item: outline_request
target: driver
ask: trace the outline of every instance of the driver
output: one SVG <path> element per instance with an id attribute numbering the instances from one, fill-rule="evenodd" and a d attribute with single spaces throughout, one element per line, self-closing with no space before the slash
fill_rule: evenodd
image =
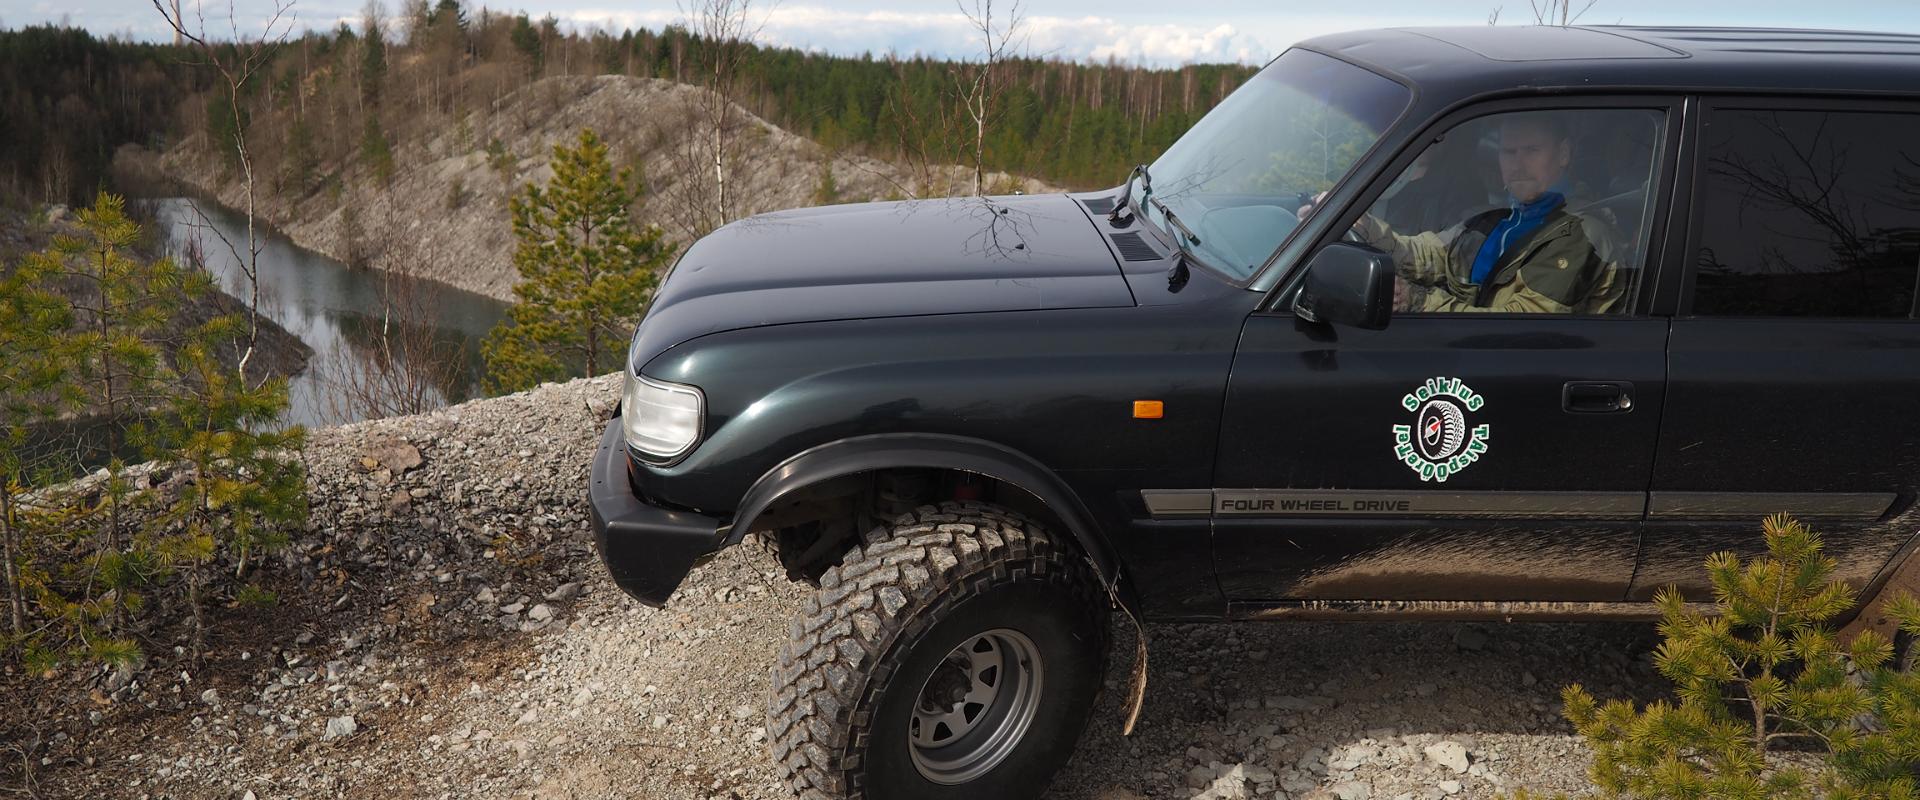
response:
<path id="1" fill-rule="evenodd" d="M 1362 240 L 1392 256 L 1397 266 L 1395 305 L 1397 310 L 1425 312 L 1604 313 L 1619 301 L 1613 238 L 1607 221 L 1567 209 L 1568 169 L 1572 156 L 1570 136 L 1563 118 L 1549 113 L 1525 113 L 1505 117 L 1499 128 L 1499 167 L 1510 205 L 1480 213 L 1443 231 L 1402 235 L 1371 214 L 1362 217 L 1353 227 Z"/>

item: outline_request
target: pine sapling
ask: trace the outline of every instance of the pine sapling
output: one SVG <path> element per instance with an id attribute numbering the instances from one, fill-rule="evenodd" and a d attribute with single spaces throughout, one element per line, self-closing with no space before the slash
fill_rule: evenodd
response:
<path id="1" fill-rule="evenodd" d="M 613 170 L 607 148 L 593 131 L 582 129 L 574 147 L 556 145 L 552 162 L 553 176 L 545 187 L 531 186 L 510 204 L 516 245 L 513 259 L 520 276 L 509 320 L 490 332 L 482 349 L 488 365 L 487 384 L 496 391 L 514 391 L 581 373 L 595 375 L 613 367 L 636 319 L 672 254 L 657 228 L 638 229 L 629 212 L 635 200 L 631 169 Z"/>
<path id="2" fill-rule="evenodd" d="M 1689 603 L 1671 586 L 1656 595 L 1663 641 L 1655 653 L 1655 667 L 1675 685 L 1676 701 L 1656 701 L 1641 709 L 1626 701 L 1600 702 L 1578 684 L 1563 690 L 1565 714 L 1593 750 L 1592 779 L 1605 797 L 1748 800 L 1776 798 L 1914 798 L 1914 768 L 1920 764 L 1920 677 L 1889 666 L 1894 645 L 1870 630 L 1843 646 L 1830 624 L 1853 608 L 1856 590 L 1834 577 L 1835 561 L 1821 553 L 1821 538 L 1803 524 L 1781 514 L 1763 522 L 1768 555 L 1745 563 L 1731 553 L 1716 553 L 1705 562 L 1714 593 L 1710 608 Z M 1812 767 L 1781 762 L 1769 754 L 1788 742 L 1825 751 L 1829 757 Z M 1920 634 L 1920 603 L 1902 596 L 1887 607 L 1908 635 Z"/>

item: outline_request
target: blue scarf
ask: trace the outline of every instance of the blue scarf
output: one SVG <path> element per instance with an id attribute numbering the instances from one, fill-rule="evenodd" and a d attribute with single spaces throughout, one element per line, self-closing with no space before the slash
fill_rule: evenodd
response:
<path id="1" fill-rule="evenodd" d="M 1471 280 L 1475 285 L 1483 284 L 1491 273 L 1494 266 L 1505 254 L 1511 242 L 1523 240 L 1542 225 L 1546 217 L 1566 202 L 1561 186 L 1557 184 L 1532 202 L 1523 204 L 1510 196 L 1511 213 L 1491 231 L 1476 255 L 1471 274 Z"/>

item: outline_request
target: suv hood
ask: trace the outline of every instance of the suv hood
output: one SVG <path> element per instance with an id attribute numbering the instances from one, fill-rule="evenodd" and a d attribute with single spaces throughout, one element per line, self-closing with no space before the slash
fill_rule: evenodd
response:
<path id="1" fill-rule="evenodd" d="M 1113 254 L 1079 204 L 1064 195 L 959 198 L 844 205 L 763 214 L 723 226 L 693 244 L 667 274 L 636 336 L 631 365 L 638 368 L 673 345 L 710 333 L 749 327 L 804 322 L 955 313 L 1130 306 L 1135 302 Z"/>

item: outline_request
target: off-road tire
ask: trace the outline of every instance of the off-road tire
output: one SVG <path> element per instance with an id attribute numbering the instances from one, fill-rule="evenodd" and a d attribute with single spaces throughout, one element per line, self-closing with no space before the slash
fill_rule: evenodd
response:
<path id="1" fill-rule="evenodd" d="M 777 770 L 804 800 L 865 800 L 1038 797 L 1071 754 L 1104 680 L 1108 634 L 1106 596 L 1084 556 L 1027 517 L 986 503 L 953 503 L 921 507 L 872 532 L 821 578 L 819 591 L 802 607 L 773 671 L 768 733 Z M 928 780 L 914 765 L 907 740 L 908 718 L 928 677 L 954 647 L 975 635 L 998 628 L 1017 629 L 1033 641 L 1046 667 L 1037 711 L 1015 749 L 987 773 L 963 784 L 945 785 Z"/>

